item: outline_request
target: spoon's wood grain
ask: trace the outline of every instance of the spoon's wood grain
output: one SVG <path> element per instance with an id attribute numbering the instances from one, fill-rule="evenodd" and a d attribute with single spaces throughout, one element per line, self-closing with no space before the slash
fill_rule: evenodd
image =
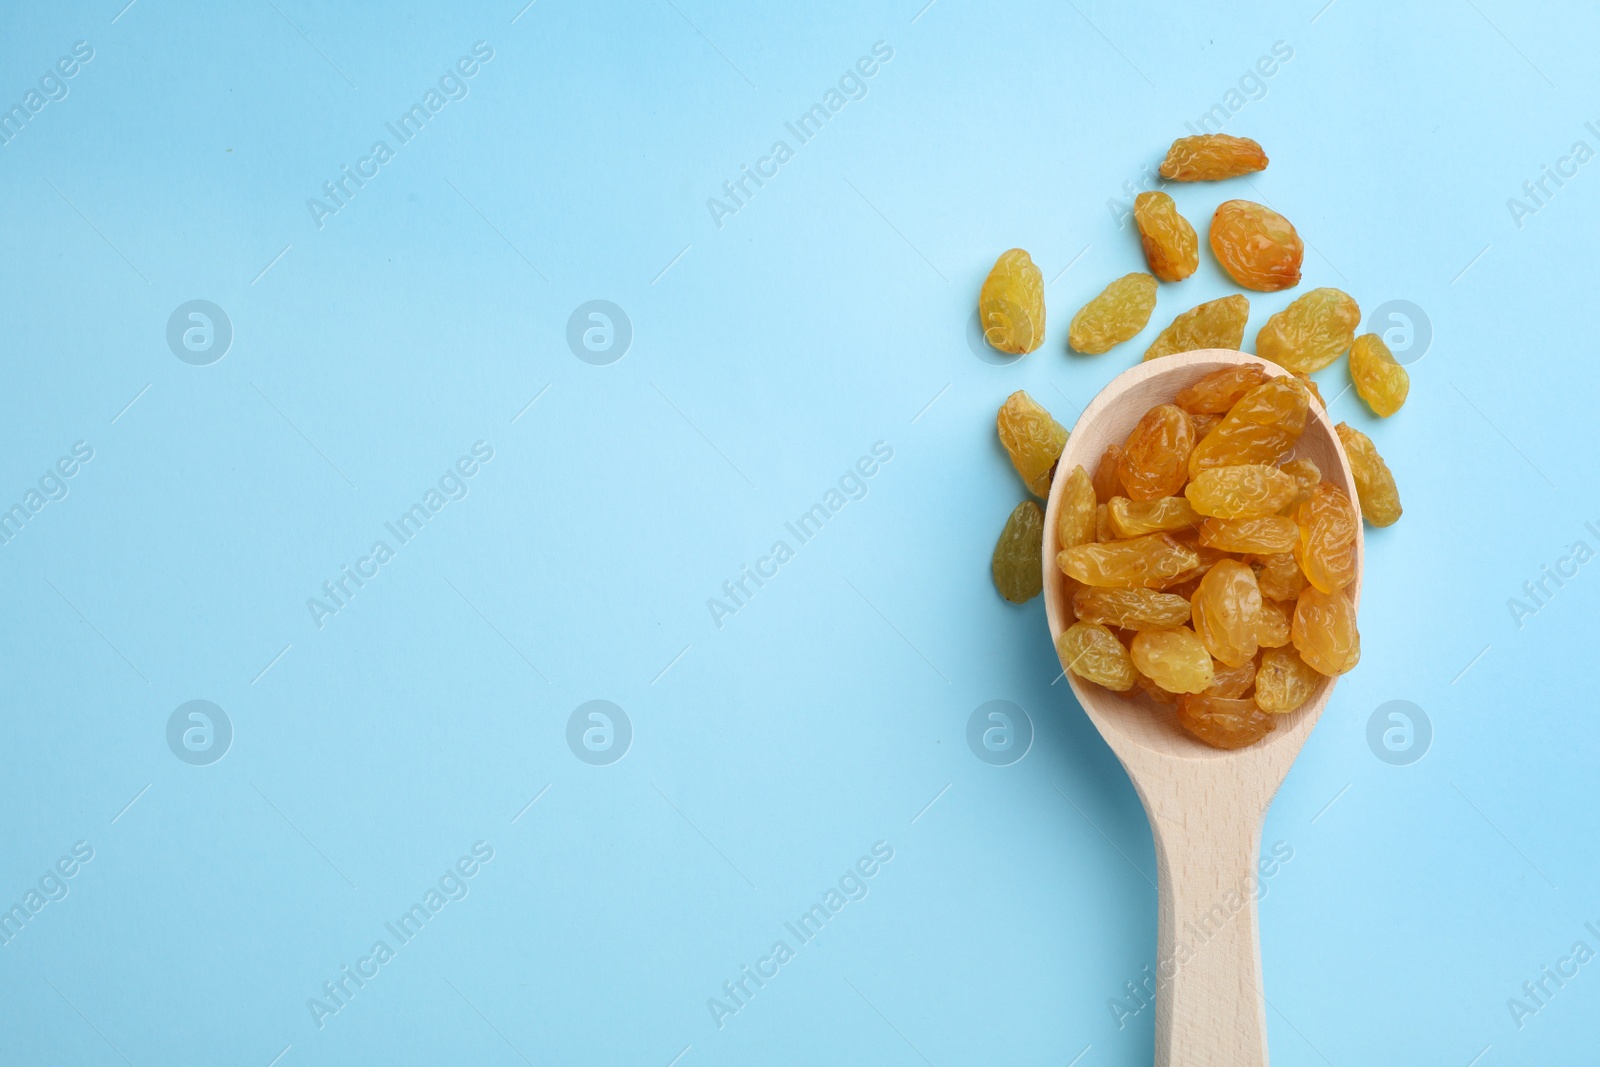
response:
<path id="1" fill-rule="evenodd" d="M 1256 909 L 1259 839 L 1265 812 L 1331 694 L 1335 679 L 1326 679 L 1305 706 L 1279 718 L 1277 729 L 1258 744 L 1232 752 L 1210 748 L 1181 732 L 1170 711 L 1143 695 L 1119 694 L 1067 674 L 1082 707 L 1126 768 L 1150 819 L 1157 856 L 1159 898 L 1156 1021 L 1156 1067 L 1266 1067 L 1268 1056 Z M 1106 447 L 1122 443 L 1144 412 L 1210 372 L 1241 363 L 1259 363 L 1272 377 L 1288 372 L 1257 357 L 1229 350 L 1209 349 L 1168 356 L 1140 364 L 1118 376 L 1084 409 L 1061 457 L 1058 473 L 1081 465 L 1092 475 Z M 1356 500 L 1355 485 L 1331 420 L 1313 398 L 1306 428 L 1294 455 L 1312 458 L 1327 480 Z M 1047 505 L 1043 555 L 1047 617 L 1053 642 L 1072 621 L 1063 575 L 1056 565 L 1058 511 L 1065 477 L 1055 478 Z M 1347 592 L 1358 605 L 1365 548 L 1358 522 L 1356 579 Z"/>

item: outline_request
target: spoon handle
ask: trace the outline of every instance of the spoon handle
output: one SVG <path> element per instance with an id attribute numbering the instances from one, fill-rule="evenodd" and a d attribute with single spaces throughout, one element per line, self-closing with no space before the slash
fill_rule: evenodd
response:
<path id="1" fill-rule="evenodd" d="M 1257 921 L 1258 857 L 1262 811 L 1227 804 L 1193 807 L 1165 818 L 1150 813 L 1158 860 L 1159 907 L 1156 1010 L 1156 1067 L 1267 1067 L 1268 1054 Z"/>

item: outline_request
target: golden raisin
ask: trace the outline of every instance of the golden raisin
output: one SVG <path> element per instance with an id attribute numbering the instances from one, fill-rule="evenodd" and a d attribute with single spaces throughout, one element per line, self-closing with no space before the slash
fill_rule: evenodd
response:
<path id="1" fill-rule="evenodd" d="M 1295 506 L 1311 497 L 1317 486 L 1322 480 L 1320 471 L 1315 462 L 1308 458 L 1303 457 L 1282 463 L 1280 469 L 1294 478 L 1297 484 L 1296 494 L 1290 505 Z"/>
<path id="2" fill-rule="evenodd" d="M 1292 371 L 1308 373 L 1324 368 L 1349 349 L 1360 321 L 1360 310 L 1356 301 L 1347 294 L 1335 288 L 1317 288 L 1300 296 L 1283 309 L 1269 318 L 1256 336 L 1256 354 Z"/>
<path id="3" fill-rule="evenodd" d="M 1014 603 L 1025 603 L 1042 591 L 1042 544 L 1044 524 L 1043 511 L 1035 501 L 1025 500 L 1016 507 L 1009 517 L 994 549 L 991 568 L 995 585 L 1005 598 Z"/>
<path id="4" fill-rule="evenodd" d="M 1405 368 L 1396 362 L 1382 338 L 1377 333 L 1368 333 L 1356 338 L 1350 349 L 1349 369 L 1357 393 L 1378 416 L 1387 417 L 1399 410 L 1406 400 L 1409 390 L 1409 376 Z"/>
<path id="5" fill-rule="evenodd" d="M 1167 180 L 1184 181 L 1221 180 L 1261 171 L 1268 165 L 1268 159 L 1260 145 L 1252 139 L 1223 134 L 1206 134 L 1175 139 L 1159 168 L 1159 175 Z"/>
<path id="6" fill-rule="evenodd" d="M 1323 677 L 1306 664 L 1294 650 L 1280 647 L 1264 650 L 1255 679 L 1255 703 L 1264 712 L 1280 714 L 1296 710 L 1312 697 Z"/>
<path id="7" fill-rule="evenodd" d="M 1229 200 L 1220 205 L 1213 216 L 1208 240 L 1216 258 L 1230 276 L 1243 287 L 1263 291 L 1275 291 L 1295 286 L 1300 280 L 1304 246 L 1293 226 L 1286 218 L 1263 205 L 1243 200 Z"/>
<path id="8" fill-rule="evenodd" d="M 1261 615 L 1258 627 L 1258 642 L 1263 649 L 1279 648 L 1288 645 L 1291 639 L 1291 624 L 1288 612 L 1280 602 L 1263 598 Z"/>
<path id="9" fill-rule="evenodd" d="M 1147 349 L 1142 358 L 1146 361 L 1168 355 L 1201 349 L 1218 348 L 1237 351 L 1242 343 L 1249 310 L 1248 299 L 1238 293 L 1201 304 L 1178 315 Z"/>
<path id="10" fill-rule="evenodd" d="M 1208 518 L 1199 523 L 1199 544 L 1223 551 L 1263 556 L 1291 552 L 1297 537 L 1297 527 L 1292 519 L 1279 515 L 1272 515 L 1255 518 L 1229 520 Z"/>
<path id="11" fill-rule="evenodd" d="M 1080 677 L 1119 692 L 1133 688 L 1137 675 L 1128 651 L 1110 630 L 1102 625 L 1078 621 L 1062 632 L 1057 642 L 1058 656 L 1066 669 Z"/>
<path id="12" fill-rule="evenodd" d="M 1152 273 L 1162 281 L 1173 282 L 1183 280 L 1194 273 L 1198 265 L 1198 237 L 1192 225 L 1178 213 L 1172 197 L 1165 192 L 1147 191 L 1136 196 L 1133 212 L 1145 256 Z M 1151 301 L 1153 306 L 1154 293 L 1152 288 Z"/>
<path id="13" fill-rule="evenodd" d="M 1134 501 L 1124 497 L 1114 497 L 1107 506 L 1108 516 L 1112 529 L 1119 538 L 1130 538 L 1156 532 L 1180 530 L 1195 526 L 1202 519 L 1185 498 L 1180 496 L 1170 496 L 1148 501 Z"/>
<path id="14" fill-rule="evenodd" d="M 1096 501 L 1091 479 L 1080 464 L 1068 475 L 1058 505 L 1057 536 L 1060 547 L 1064 548 L 1095 541 L 1095 517 Z"/>
<path id="15" fill-rule="evenodd" d="M 1325 593 L 1334 593 L 1348 585 L 1355 578 L 1355 547 L 1359 520 L 1346 494 L 1336 486 L 1325 482 L 1319 484 L 1310 499 L 1300 504 L 1294 513 L 1299 535 L 1294 550 L 1296 562 L 1311 585 Z"/>
<path id="16" fill-rule="evenodd" d="M 1066 548 L 1058 554 L 1058 565 L 1063 572 L 1086 585 L 1109 588 L 1157 588 L 1198 564 L 1199 557 L 1196 551 L 1164 534 L 1152 534 L 1137 538 Z"/>
<path id="17" fill-rule="evenodd" d="M 1308 585 L 1297 600 L 1291 628 L 1293 646 L 1307 665 L 1323 675 L 1334 676 L 1349 671 L 1359 662 L 1360 644 L 1355 608 L 1343 592 L 1326 593 Z"/>
<path id="18" fill-rule="evenodd" d="M 1264 597 L 1280 601 L 1294 601 L 1305 587 L 1306 581 L 1291 550 L 1266 556 L 1261 559 L 1261 569 L 1258 573 L 1258 582 Z"/>
<path id="19" fill-rule="evenodd" d="M 1119 468 L 1120 480 L 1128 498 L 1137 501 L 1151 500 L 1176 494 L 1186 481 L 1189 455 L 1195 444 L 1193 426 L 1187 413 L 1174 405 L 1164 404 L 1152 408 L 1142 417 L 1124 443 Z"/>
<path id="20" fill-rule="evenodd" d="M 1265 382 L 1267 377 L 1265 370 L 1259 363 L 1247 363 L 1227 367 L 1206 375 L 1177 393 L 1174 403 L 1192 414 L 1226 414 L 1244 395 Z"/>
<path id="21" fill-rule="evenodd" d="M 1367 522 L 1376 527 L 1385 527 L 1393 524 L 1403 513 L 1393 474 L 1369 438 L 1361 432 L 1341 422 L 1335 428 L 1342 443 L 1355 481 L 1360 509 Z"/>
<path id="22" fill-rule="evenodd" d="M 1292 498 L 1297 485 L 1292 477 L 1275 467 L 1263 464 L 1242 464 L 1205 469 L 1185 487 L 1184 492 L 1196 511 L 1203 515 L 1224 519 L 1251 519 L 1272 515 L 1284 507 Z"/>
<path id="23" fill-rule="evenodd" d="M 1115 280 L 1080 309 L 1071 320 L 1068 342 L 1072 349 L 1084 354 L 1100 354 L 1138 334 L 1146 325 L 1156 304 L 1157 282 L 1151 275 L 1136 271 Z"/>
<path id="24" fill-rule="evenodd" d="M 1171 628 L 1189 622 L 1191 611 L 1189 600 L 1175 594 L 1145 589 L 1113 589 L 1082 586 L 1073 594 L 1072 603 L 1075 615 L 1078 620 L 1129 629 Z"/>
<path id="25" fill-rule="evenodd" d="M 1254 573 L 1248 565 L 1233 559 L 1225 559 L 1216 563 L 1203 578 L 1191 601 L 1194 633 L 1199 636 L 1213 658 L 1230 667 L 1240 666 L 1252 660 L 1258 649 L 1258 630 L 1262 601 Z"/>
<path id="26" fill-rule="evenodd" d="M 1229 699 L 1201 694 L 1181 697 L 1178 702 L 1177 722 L 1189 733 L 1206 744 L 1220 749 L 1237 749 L 1253 744 L 1275 728 L 1276 723 L 1272 716 L 1261 711 L 1252 699 Z"/>
<path id="27" fill-rule="evenodd" d="M 1252 660 L 1236 667 L 1219 666 L 1214 668 L 1214 682 L 1206 691 L 1203 695 L 1233 699 L 1246 696 L 1254 683 L 1256 675 L 1256 663 Z"/>
<path id="28" fill-rule="evenodd" d="M 1025 250 L 1014 248 L 1001 254 L 981 287 L 978 307 L 980 324 L 987 342 L 998 351 L 1019 355 L 1034 351 L 1043 341 L 1045 329 L 1045 310 L 1042 275 Z"/>
<path id="29" fill-rule="evenodd" d="M 1275 464 L 1290 452 L 1303 432 L 1309 409 L 1309 396 L 1302 383 L 1288 375 L 1280 375 L 1253 389 L 1236 402 L 1221 422 L 1199 441 L 1189 456 L 1189 469 L 1191 477 L 1210 467 L 1250 464 Z"/>
<path id="30" fill-rule="evenodd" d="M 1113 444 L 1106 449 L 1092 477 L 1096 498 L 1099 503 L 1103 504 L 1109 501 L 1113 496 L 1124 495 L 1119 472 L 1122 453 L 1121 447 Z"/>
<path id="31" fill-rule="evenodd" d="M 1028 489 L 1041 499 L 1049 495 L 1052 470 L 1068 440 L 1068 431 L 1053 419 L 1047 410 L 1038 404 L 1023 390 L 1010 395 L 997 414 L 997 428 L 1000 440 Z"/>
<path id="32" fill-rule="evenodd" d="M 1169 693 L 1201 693 L 1214 682 L 1214 664 L 1202 641 L 1187 626 L 1169 629 L 1140 630 L 1134 638 L 1130 652 L 1133 663 L 1141 673 Z"/>

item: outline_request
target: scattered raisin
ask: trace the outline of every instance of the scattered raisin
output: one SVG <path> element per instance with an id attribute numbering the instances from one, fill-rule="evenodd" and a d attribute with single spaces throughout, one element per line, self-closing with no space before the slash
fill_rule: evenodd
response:
<path id="1" fill-rule="evenodd" d="M 1350 349 L 1349 369 L 1357 393 L 1378 416 L 1387 417 L 1399 410 L 1406 400 L 1409 390 L 1409 374 L 1395 359 L 1378 333 L 1368 333 L 1356 338 Z"/>
<path id="2" fill-rule="evenodd" d="M 1115 280 L 1080 309 L 1071 320 L 1068 342 L 1072 349 L 1084 354 L 1100 354 L 1138 334 L 1145 327 L 1156 304 L 1157 281 L 1147 273 L 1134 272 Z"/>
<path id="3" fill-rule="evenodd" d="M 1175 139 L 1159 168 L 1160 177 L 1177 181 L 1198 181 L 1221 180 L 1261 171 L 1268 165 L 1268 159 L 1260 145 L 1252 139 L 1223 134 L 1206 134 Z"/>
<path id="4" fill-rule="evenodd" d="M 1044 513 L 1036 501 L 1026 500 L 1017 505 L 1009 517 L 994 549 L 991 567 L 994 583 L 1004 597 L 1014 603 L 1024 603 L 1041 593 L 1043 580 L 1041 559 L 1044 524 Z"/>
<path id="5" fill-rule="evenodd" d="M 1220 205 L 1213 216 L 1208 239 L 1214 254 L 1227 273 L 1242 287 L 1262 291 L 1276 291 L 1295 286 L 1300 280 L 1304 246 L 1293 226 L 1286 218 L 1263 205 L 1243 200 L 1229 200 Z"/>
<path id="6" fill-rule="evenodd" d="M 1133 213 L 1146 259 L 1152 273 L 1163 282 L 1180 282 L 1194 273 L 1198 265 L 1198 237 L 1192 225 L 1178 213 L 1172 197 L 1165 192 L 1147 191 L 1135 197 Z M 1152 288 L 1151 301 L 1153 307 L 1154 293 Z"/>
<path id="7" fill-rule="evenodd" d="M 1242 295 L 1236 294 L 1201 304 L 1180 314 L 1157 337 L 1144 354 L 1143 359 L 1149 360 L 1172 354 L 1202 349 L 1215 348 L 1237 351 L 1242 343 L 1249 312 L 1248 299 Z"/>
<path id="8" fill-rule="evenodd" d="M 1307 665 L 1323 675 L 1334 676 L 1347 672 L 1359 663 L 1360 643 L 1354 607 L 1343 592 L 1326 593 L 1309 585 L 1298 597 L 1291 627 L 1293 646 Z"/>
<path id="9" fill-rule="evenodd" d="M 1045 310 L 1042 274 L 1025 250 L 1014 248 L 1001 254 L 981 287 L 978 307 L 980 324 L 987 342 L 1001 352 L 1019 355 L 1034 351 L 1042 344 L 1045 330 Z"/>
<path id="10" fill-rule="evenodd" d="M 1345 450 L 1354 478 L 1361 512 L 1366 521 L 1376 527 L 1386 527 L 1397 521 L 1403 512 L 1393 474 L 1369 438 L 1361 432 L 1341 422 L 1335 428 Z"/>
<path id="11" fill-rule="evenodd" d="M 997 414 L 997 428 L 1000 439 L 1028 490 L 1040 498 L 1048 497 L 1052 471 L 1068 439 L 1068 431 L 1023 390 L 1010 395 Z"/>
<path id="12" fill-rule="evenodd" d="M 1350 348 L 1360 321 L 1360 310 L 1356 301 L 1347 294 L 1335 288 L 1317 288 L 1300 296 L 1283 309 L 1269 318 L 1256 337 L 1256 354 L 1293 371 L 1307 373 L 1322 369 Z"/>

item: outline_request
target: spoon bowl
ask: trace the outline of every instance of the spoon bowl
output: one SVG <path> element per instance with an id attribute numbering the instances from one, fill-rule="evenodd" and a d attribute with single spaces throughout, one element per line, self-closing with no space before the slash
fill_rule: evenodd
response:
<path id="1" fill-rule="evenodd" d="M 1212 749 L 1178 727 L 1173 711 L 1137 690 L 1119 694 L 1066 673 L 1082 707 L 1126 769 L 1150 819 L 1157 854 L 1159 898 L 1156 1015 L 1156 1067 L 1265 1067 L 1268 1061 L 1256 908 L 1261 874 L 1276 860 L 1258 861 L 1260 831 L 1267 807 L 1330 698 L 1336 679 L 1325 677 L 1303 707 L 1278 717 L 1275 730 L 1253 746 L 1232 750 Z M 1242 364 L 1258 364 L 1272 377 L 1290 372 L 1255 356 L 1226 349 L 1205 349 L 1148 360 L 1118 376 L 1083 410 L 1059 461 L 1059 476 L 1080 465 L 1092 474 L 1109 445 L 1121 445 L 1145 412 L 1211 372 Z M 1315 461 L 1323 477 L 1356 501 L 1355 483 L 1331 419 L 1313 397 L 1303 433 L 1292 455 Z M 1066 579 L 1057 566 L 1057 520 L 1066 477 L 1053 480 L 1046 513 L 1043 553 L 1045 604 L 1052 644 L 1073 621 Z M 1356 578 L 1345 592 L 1358 607 L 1365 545 L 1357 522 Z"/>

